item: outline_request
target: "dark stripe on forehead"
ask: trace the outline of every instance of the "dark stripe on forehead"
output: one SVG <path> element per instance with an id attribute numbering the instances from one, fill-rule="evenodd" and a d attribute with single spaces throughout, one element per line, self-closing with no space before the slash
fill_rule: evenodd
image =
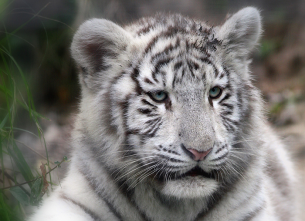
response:
<path id="1" fill-rule="evenodd" d="M 201 61 L 208 64 L 212 66 L 214 71 L 215 77 L 217 77 L 219 73 L 218 69 L 216 67 L 213 62 L 206 57 L 204 58 L 200 58 Z"/>
<path id="2" fill-rule="evenodd" d="M 189 60 L 188 59 L 188 64 L 192 69 L 197 70 L 199 69 L 199 64 L 193 61 Z"/>
<path id="3" fill-rule="evenodd" d="M 149 84 L 154 84 L 152 81 L 147 78 L 145 78 L 144 81 L 145 82 Z"/>
<path id="4" fill-rule="evenodd" d="M 168 58 L 170 57 L 159 60 L 155 65 L 154 64 L 155 68 L 153 72 L 152 71 L 152 76 L 155 81 L 158 82 L 159 82 L 156 77 L 156 76 L 159 72 L 162 67 L 163 66 L 164 66 L 169 63 L 172 59 L 173 58 Z"/>
<path id="5" fill-rule="evenodd" d="M 169 53 L 176 49 L 180 46 L 180 41 L 178 37 L 176 40 L 175 46 L 174 44 L 173 46 L 171 42 L 168 46 L 167 46 L 161 51 L 151 57 L 151 62 L 153 63 L 161 57 L 161 58 L 165 56 L 169 55 Z"/>
<path id="6" fill-rule="evenodd" d="M 150 33 L 150 31 L 154 26 L 150 24 L 146 26 L 147 27 L 141 28 L 141 29 L 137 31 L 137 34 L 138 36 L 147 34 L 149 31 Z"/>
<path id="7" fill-rule="evenodd" d="M 174 71 L 176 71 L 180 69 L 183 63 L 181 62 L 183 61 L 181 61 L 177 62 L 174 66 Z"/>
<path id="8" fill-rule="evenodd" d="M 197 81 L 199 81 L 199 78 L 194 74 L 194 70 L 198 70 L 199 66 L 198 64 L 192 61 L 188 60 L 187 59 L 187 64 L 190 71 L 191 77 Z"/>
<path id="9" fill-rule="evenodd" d="M 150 40 L 150 41 L 144 51 L 147 53 L 153 48 L 159 39 L 162 39 L 172 37 L 178 33 L 185 34 L 186 32 L 185 30 L 175 26 L 169 26 L 167 30 L 162 32 L 158 34 Z"/>
<path id="10" fill-rule="evenodd" d="M 172 84 L 172 88 L 176 88 L 175 87 L 177 83 L 181 83 L 185 75 L 185 71 L 186 70 L 182 69 L 181 73 L 181 77 L 180 75 L 179 78 L 177 73 L 175 73 L 174 78 Z"/>

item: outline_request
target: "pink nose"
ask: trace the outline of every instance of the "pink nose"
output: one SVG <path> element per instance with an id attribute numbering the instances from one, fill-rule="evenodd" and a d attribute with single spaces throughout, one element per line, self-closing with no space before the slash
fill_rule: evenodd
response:
<path id="1" fill-rule="evenodd" d="M 192 154 L 193 160 L 198 161 L 204 160 L 207 155 L 209 154 L 212 149 L 211 147 L 209 150 L 200 152 L 198 150 L 192 149 L 186 149 Z"/>

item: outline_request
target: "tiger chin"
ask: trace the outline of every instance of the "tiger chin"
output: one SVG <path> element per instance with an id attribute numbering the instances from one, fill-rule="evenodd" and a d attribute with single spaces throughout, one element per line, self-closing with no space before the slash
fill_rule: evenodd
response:
<path id="1" fill-rule="evenodd" d="M 104 19 L 91 19 L 82 24 L 74 36 L 71 48 L 72 56 L 79 70 L 79 80 L 82 90 L 79 111 L 72 137 L 73 154 L 69 171 L 64 181 L 43 203 L 38 211 L 32 216 L 31 221 L 71 220 L 76 221 L 110 220 L 147 221 L 238 221 L 248 220 L 271 221 L 293 221 L 295 213 L 294 194 L 295 177 L 292 163 L 283 145 L 266 121 L 259 90 L 253 85 L 251 74 L 249 70 L 250 56 L 258 42 L 262 31 L 261 18 L 258 10 L 252 7 L 247 7 L 234 14 L 221 25 L 211 27 L 202 21 L 191 19 L 178 14 L 167 14 L 161 13 L 142 19 L 123 27 Z"/>

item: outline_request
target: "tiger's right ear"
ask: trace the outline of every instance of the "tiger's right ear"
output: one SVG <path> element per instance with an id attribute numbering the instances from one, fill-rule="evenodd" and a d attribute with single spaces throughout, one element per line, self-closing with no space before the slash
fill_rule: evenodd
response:
<path id="1" fill-rule="evenodd" d="M 108 70 L 116 61 L 117 57 L 125 51 L 127 46 L 131 40 L 131 35 L 121 27 L 110 21 L 103 19 L 91 19 L 82 24 L 74 36 L 73 41 L 71 47 L 72 56 L 80 68 L 82 73 L 80 77 L 83 81 L 87 87 L 92 88 L 99 82 L 95 82 L 101 80 L 101 75 L 105 75 L 102 73 Z"/>

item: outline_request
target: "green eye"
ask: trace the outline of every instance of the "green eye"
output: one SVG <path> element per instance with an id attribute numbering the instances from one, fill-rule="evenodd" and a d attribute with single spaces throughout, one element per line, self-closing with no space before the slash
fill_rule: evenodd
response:
<path id="1" fill-rule="evenodd" d="M 150 94 L 151 98 L 157 102 L 161 102 L 165 101 L 167 97 L 167 93 L 163 91 L 158 91 L 154 92 L 151 92 Z"/>
<path id="2" fill-rule="evenodd" d="M 209 92 L 209 96 L 212 100 L 213 99 L 219 98 L 222 92 L 222 89 L 220 87 L 216 86 L 214 87 L 212 89 L 211 88 Z"/>

